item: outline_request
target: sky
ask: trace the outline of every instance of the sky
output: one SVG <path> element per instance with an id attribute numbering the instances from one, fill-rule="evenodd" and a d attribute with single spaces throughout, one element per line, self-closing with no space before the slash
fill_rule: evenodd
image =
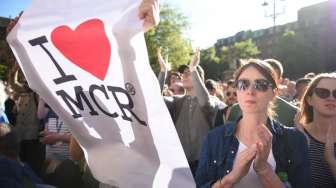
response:
<path id="1" fill-rule="evenodd" d="M 160 0 L 161 2 L 169 4 L 177 10 L 183 13 L 188 19 L 190 23 L 190 28 L 185 32 L 185 36 L 191 40 L 193 47 L 197 47 L 206 48 L 211 46 L 219 39 L 231 36 L 240 31 L 247 30 L 256 30 L 273 26 L 273 21 L 271 17 L 264 17 L 273 13 L 273 0 L 268 0 L 269 5 L 268 8 L 263 7 L 262 5 L 265 0 Z M 283 13 L 277 17 L 276 22 L 277 25 L 295 21 L 297 20 L 297 12 L 300 8 L 325 1 L 327 0 L 276 0 L 276 12 Z M 20 11 L 25 9 L 29 5 L 32 0 L 0 0 L 0 16 L 5 17 L 14 17 L 19 14 Z"/>

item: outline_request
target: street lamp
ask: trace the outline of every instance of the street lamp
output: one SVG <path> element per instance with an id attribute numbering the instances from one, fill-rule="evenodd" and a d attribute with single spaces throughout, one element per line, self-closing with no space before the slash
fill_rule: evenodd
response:
<path id="1" fill-rule="evenodd" d="M 271 5 L 273 5 L 273 9 L 272 13 L 268 14 L 267 13 L 266 8 L 265 11 L 265 17 L 271 17 L 273 20 L 273 27 L 275 30 L 276 22 L 276 18 L 280 15 L 284 14 L 285 13 L 285 9 L 284 5 L 283 8 L 281 12 L 279 12 L 276 8 L 278 4 L 277 5 L 277 1 L 286 1 L 284 0 L 273 0 Z M 264 1 L 262 5 L 264 7 L 268 7 L 270 4 L 266 1 Z"/>

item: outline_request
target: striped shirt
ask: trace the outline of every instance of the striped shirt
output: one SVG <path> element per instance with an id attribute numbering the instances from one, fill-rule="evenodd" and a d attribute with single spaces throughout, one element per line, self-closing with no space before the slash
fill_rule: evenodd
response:
<path id="1" fill-rule="evenodd" d="M 51 145 L 51 144 L 46 145 L 46 158 L 61 160 L 63 160 L 70 159 L 69 150 L 69 143 L 59 142 L 56 143 Z M 59 119 L 59 118 L 54 112 L 50 110 L 47 115 L 47 119 L 46 126 L 49 132 L 54 132 L 60 134 L 70 134 L 70 132 L 66 125 L 64 125 L 63 121 Z"/>
<path id="2" fill-rule="evenodd" d="M 308 136 L 309 141 L 308 156 L 311 163 L 312 177 L 313 188 L 336 188 L 336 183 L 334 179 L 331 171 L 325 159 L 324 155 L 325 147 L 325 143 L 320 142 L 311 135 L 305 129 L 305 132 Z M 335 146 L 335 152 L 336 150 L 336 144 Z M 336 157 L 336 152 L 335 155 Z"/>

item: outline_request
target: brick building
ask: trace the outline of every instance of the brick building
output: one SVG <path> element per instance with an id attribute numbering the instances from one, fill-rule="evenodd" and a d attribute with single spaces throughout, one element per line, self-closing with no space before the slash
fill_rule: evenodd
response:
<path id="1" fill-rule="evenodd" d="M 298 21 L 293 22 L 264 29 L 253 31 L 241 31 L 230 37 L 220 39 L 214 44 L 218 53 L 223 46 L 228 46 L 232 45 L 236 42 L 240 42 L 251 38 L 262 53 L 258 56 L 263 59 L 271 57 L 280 58 L 275 55 L 273 51 L 281 36 L 287 31 L 293 31 L 296 33 L 310 33 L 310 35 L 306 37 L 310 39 L 312 47 L 316 50 L 319 58 L 316 63 L 324 69 L 322 70 L 336 70 L 336 42 L 335 38 L 336 28 L 336 18 L 334 19 L 335 15 L 331 16 L 336 10 L 331 10 L 336 7 L 332 5 L 332 0 L 331 0 L 302 8 L 298 12 Z M 231 62 L 234 64 L 237 62 Z"/>

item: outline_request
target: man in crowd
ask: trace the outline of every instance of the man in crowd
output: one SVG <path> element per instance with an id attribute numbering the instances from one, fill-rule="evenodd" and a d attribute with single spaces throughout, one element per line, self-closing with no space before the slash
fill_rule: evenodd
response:
<path id="1" fill-rule="evenodd" d="M 28 187 L 47 188 L 47 187 L 51 188 L 53 186 L 43 185 L 42 181 L 33 171 L 27 164 L 21 162 L 19 156 L 20 148 L 16 132 L 12 129 L 14 128 L 8 124 L 4 123 L 0 123 L 0 187 L 5 188 L 19 188 Z"/>
<path id="2" fill-rule="evenodd" d="M 300 103 L 303 96 L 305 92 L 307 87 L 311 80 L 310 78 L 301 78 L 296 81 L 295 90 L 296 88 L 296 94 L 293 101 L 293 104 L 299 107 L 300 107 Z"/>
<path id="3" fill-rule="evenodd" d="M 224 102 L 219 99 L 221 98 L 217 96 L 221 95 L 221 93 L 219 93 L 218 88 L 218 83 L 215 81 L 211 79 L 209 79 L 205 81 L 205 85 L 209 93 L 211 98 L 216 102 L 216 107 L 217 105 L 219 109 L 223 109 L 227 106 Z"/>
<path id="4" fill-rule="evenodd" d="M 206 136 L 213 123 L 218 106 L 216 106 L 216 102 L 210 96 L 204 84 L 204 74 L 203 70 L 199 65 L 200 52 L 198 49 L 189 66 L 184 66 L 183 71 L 181 67 L 178 71 L 182 71 L 182 82 L 187 94 L 183 96 L 164 97 L 164 99 L 172 117 L 183 148 L 192 171 L 194 173 L 197 167 L 197 161 L 198 157 L 204 137 Z M 166 74 L 167 70 L 160 72 L 159 79 L 160 85 L 163 85 L 165 76 L 161 76 Z"/>

